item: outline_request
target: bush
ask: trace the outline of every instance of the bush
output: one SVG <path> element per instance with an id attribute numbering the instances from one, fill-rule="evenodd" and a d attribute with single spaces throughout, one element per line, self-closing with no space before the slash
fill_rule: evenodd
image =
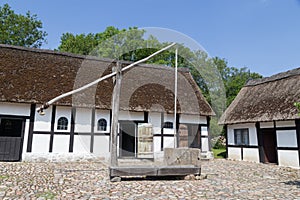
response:
<path id="1" fill-rule="evenodd" d="M 223 136 L 219 136 L 217 139 L 217 140 L 213 146 L 214 149 L 222 149 L 226 148 L 226 138 Z"/>

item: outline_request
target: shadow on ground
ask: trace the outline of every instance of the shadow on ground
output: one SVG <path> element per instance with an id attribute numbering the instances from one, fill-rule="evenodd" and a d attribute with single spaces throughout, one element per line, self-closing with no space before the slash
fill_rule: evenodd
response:
<path id="1" fill-rule="evenodd" d="M 299 187 L 300 189 L 300 181 L 288 181 L 283 183 L 287 184 L 285 185 L 296 185 L 298 189 Z"/>

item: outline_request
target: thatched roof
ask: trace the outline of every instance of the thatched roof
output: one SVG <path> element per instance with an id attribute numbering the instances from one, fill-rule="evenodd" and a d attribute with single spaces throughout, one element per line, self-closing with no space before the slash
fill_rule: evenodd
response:
<path id="1" fill-rule="evenodd" d="M 298 112 L 293 103 L 300 101 L 300 68 L 296 69 L 274 75 L 270 77 L 250 81 L 243 87 L 234 100 L 224 113 L 219 121 L 220 124 L 229 124 L 253 122 L 264 122 L 276 120 L 287 120 L 299 118 Z"/>
<path id="2" fill-rule="evenodd" d="M 27 48 L 5 45 L 0 45 L 0 102 L 36 103 L 42 104 L 59 95 L 79 87 L 111 72 L 116 63 L 112 60 L 89 57 L 66 53 L 62 53 L 53 51 Z M 123 74 L 120 101 L 120 107 L 123 110 L 140 111 L 160 111 L 173 112 L 174 108 L 174 69 L 170 67 L 159 66 L 143 64 L 135 67 Z M 188 70 L 182 68 L 179 70 L 178 81 L 178 112 L 189 114 L 214 115 L 213 111 L 203 96 Z M 93 106 L 103 109 L 110 109 L 113 86 L 113 78 L 101 82 L 96 86 L 86 90 L 78 94 L 60 100 L 57 105 Z M 122 67 L 126 66 L 131 63 L 123 61 Z"/>

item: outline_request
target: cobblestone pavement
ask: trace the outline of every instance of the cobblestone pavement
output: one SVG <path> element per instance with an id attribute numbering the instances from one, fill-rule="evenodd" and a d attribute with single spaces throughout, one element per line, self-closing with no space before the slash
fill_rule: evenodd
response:
<path id="1" fill-rule="evenodd" d="M 285 168 L 274 165 L 257 164 L 245 162 L 222 160 L 215 160 L 202 162 L 202 173 L 207 175 L 207 179 L 201 180 L 151 180 L 129 179 L 119 182 L 113 183 L 109 181 L 107 166 L 102 163 L 27 163 L 23 162 L 19 163 L 0 163 L 0 199 L 198 199 L 300 199 L 300 170 Z"/>

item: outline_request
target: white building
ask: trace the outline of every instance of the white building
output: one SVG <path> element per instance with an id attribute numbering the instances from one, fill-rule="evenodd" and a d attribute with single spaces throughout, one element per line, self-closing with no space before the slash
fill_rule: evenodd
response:
<path id="1" fill-rule="evenodd" d="M 55 155 L 88 155 L 109 156 L 110 147 L 111 102 L 113 86 L 113 79 L 109 79 L 83 92 L 61 100 L 46 110 L 44 116 L 37 114 L 36 108 L 51 99 L 61 94 L 79 87 L 111 72 L 112 68 L 116 63 L 110 60 L 102 59 L 52 51 L 26 48 L 4 45 L 0 45 L 0 161 L 18 161 L 37 156 L 51 157 Z M 177 142 L 182 146 L 201 148 L 204 153 L 210 151 L 209 142 L 209 124 L 210 116 L 214 114 L 211 108 L 204 98 L 188 70 L 184 69 L 179 70 L 178 78 L 177 121 L 173 123 L 174 101 L 174 68 L 144 64 L 137 66 L 123 74 L 120 100 L 119 133 L 118 137 L 119 157 L 137 157 L 138 153 L 137 142 L 138 133 L 137 125 L 144 123 L 150 123 L 153 127 L 153 152 L 160 152 L 166 147 L 174 147 L 174 127 L 178 133 Z M 127 66 L 129 62 L 122 62 L 122 66 Z M 185 133 L 189 138 L 184 138 Z M 183 140 L 188 140 L 185 144 Z"/>
<path id="2" fill-rule="evenodd" d="M 257 80 L 250 80 L 241 90 L 235 99 L 227 109 L 220 120 L 220 124 L 226 125 L 227 135 L 227 153 L 229 159 L 243 160 L 266 163 L 274 163 L 283 166 L 287 166 L 299 168 L 300 164 L 300 119 L 299 112 L 293 103 L 300 101 L 300 68 L 296 69 L 274 75 L 270 77 Z"/>

